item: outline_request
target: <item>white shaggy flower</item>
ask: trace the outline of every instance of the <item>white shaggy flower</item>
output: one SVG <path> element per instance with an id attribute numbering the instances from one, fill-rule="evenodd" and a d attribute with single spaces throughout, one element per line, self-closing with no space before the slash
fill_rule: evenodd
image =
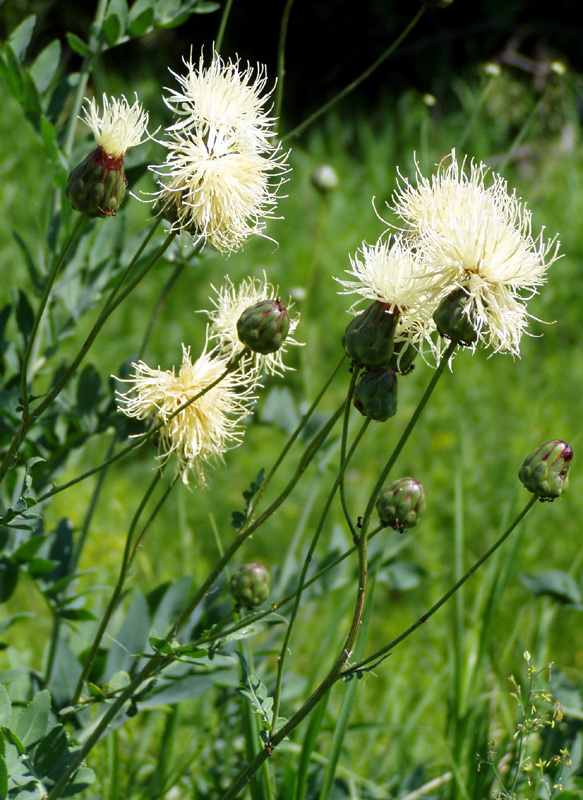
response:
<path id="1" fill-rule="evenodd" d="M 102 147 L 106 154 L 118 158 L 122 158 L 128 149 L 139 144 L 147 136 L 148 114 L 144 112 L 136 96 L 134 104 L 130 105 L 124 96 L 119 99 L 112 98 L 110 102 L 105 92 L 102 97 L 102 113 L 100 114 L 95 99 L 87 100 L 83 120 L 92 130 L 96 143 Z"/>
<path id="2" fill-rule="evenodd" d="M 128 416 L 151 421 L 153 425 L 163 424 L 159 432 L 159 458 L 164 464 L 173 453 L 177 459 L 177 470 L 181 472 L 184 483 L 188 485 L 188 472 L 192 469 L 199 484 L 204 484 L 203 465 L 212 460 L 221 460 L 225 452 L 241 443 L 243 434 L 240 421 L 251 413 L 251 406 L 255 399 L 254 391 L 258 381 L 245 376 L 238 370 L 226 373 L 228 361 L 209 355 L 206 351 L 193 363 L 190 357 L 190 348 L 183 346 L 183 361 L 177 376 L 173 370 L 152 369 L 142 361 L 133 364 L 134 374 L 123 382 L 132 384 L 126 393 L 118 393 L 119 409 Z M 181 406 L 196 397 L 192 403 L 176 413 Z"/>
<path id="3" fill-rule="evenodd" d="M 427 312 L 422 280 L 425 276 L 424 265 L 417 257 L 405 239 L 401 236 L 389 237 L 378 239 L 377 244 L 371 245 L 364 242 L 354 257 L 350 256 L 351 269 L 344 271 L 357 280 L 345 280 L 334 278 L 346 289 L 339 294 L 357 294 L 372 301 L 376 300 L 389 305 L 391 311 L 397 310 L 405 314 L 411 309 L 415 309 L 417 316 L 428 317 L 432 314 Z"/>
<path id="4" fill-rule="evenodd" d="M 180 91 L 172 91 L 164 101 L 179 117 L 179 121 L 167 128 L 165 139 L 159 142 L 169 150 L 164 164 L 150 167 L 160 178 L 160 188 L 156 195 L 163 214 L 172 224 L 172 229 L 203 236 L 208 244 L 223 252 L 236 251 L 251 234 L 262 234 L 266 219 L 272 217 L 277 201 L 277 193 L 283 181 L 288 153 L 282 151 L 274 139 L 274 119 L 262 108 L 270 93 L 260 96 L 266 82 L 265 71 L 259 68 L 257 77 L 253 78 L 251 68 L 241 71 L 238 62 L 225 62 L 214 53 L 209 69 L 204 68 L 202 56 L 197 67 L 192 61 L 185 61 L 187 75 L 176 77 L 180 84 Z"/>
<path id="5" fill-rule="evenodd" d="M 428 277 L 425 287 L 430 298 L 438 302 L 458 288 L 463 288 L 469 297 L 465 310 L 479 334 L 479 340 L 496 351 L 508 351 L 518 355 L 521 336 L 527 325 L 528 315 L 525 301 L 538 292 L 536 288 L 544 282 L 546 270 L 557 257 L 558 241 L 545 241 L 542 233 L 533 238 L 531 214 L 515 193 L 509 194 L 506 181 L 498 174 L 491 174 L 487 185 L 488 168 L 482 163 L 470 162 L 468 175 L 465 159 L 460 166 L 453 150 L 449 166 L 443 167 L 429 180 L 422 175 L 418 166 L 415 187 L 404 178 L 393 198 L 393 210 L 406 224 L 405 230 L 412 236 L 418 257 L 425 262 L 425 270 Z"/>
<path id="6" fill-rule="evenodd" d="M 165 164 L 150 168 L 161 177 L 162 181 L 157 197 L 165 216 L 171 221 L 173 230 L 183 230 L 206 239 L 207 243 L 224 253 L 238 250 L 252 234 L 261 234 L 265 227 L 265 219 L 272 217 L 277 201 L 276 194 L 282 179 L 271 181 L 270 173 L 281 174 L 283 170 L 282 162 L 243 146 L 231 133 L 224 135 L 222 131 L 216 130 L 203 136 L 195 129 L 183 129 L 170 132 L 167 140 L 162 142 L 168 150 Z"/>
<path id="7" fill-rule="evenodd" d="M 171 72 L 181 86 L 179 90 L 168 88 L 169 96 L 164 99 L 168 107 L 181 118 L 170 128 L 176 130 L 186 127 L 195 128 L 203 135 L 214 130 L 220 130 L 225 133 L 234 132 L 237 138 L 243 139 L 257 149 L 264 151 L 277 150 L 277 145 L 274 141 L 276 119 L 269 115 L 271 108 L 264 109 L 274 88 L 266 92 L 267 77 L 265 67 L 258 64 L 255 76 L 251 65 L 242 70 L 239 60 L 226 62 L 214 51 L 209 68 L 204 67 L 204 57 L 202 52 L 197 66 L 192 59 L 192 53 L 189 60 L 183 59 L 187 71 L 186 76 Z"/>
<path id="8" fill-rule="evenodd" d="M 279 289 L 268 282 L 264 274 L 264 279 L 250 278 L 243 280 L 238 287 L 234 285 L 229 276 L 225 276 L 225 284 L 219 288 L 212 287 L 217 297 L 210 298 L 215 309 L 207 313 L 211 322 L 209 334 L 209 338 L 216 340 L 220 357 L 229 359 L 246 349 L 244 344 L 240 341 L 237 330 L 237 322 L 246 309 L 264 300 L 278 300 Z M 271 374 L 282 374 L 285 369 L 292 369 L 283 363 L 283 355 L 286 351 L 286 344 L 299 345 L 293 336 L 299 322 L 299 314 L 289 316 L 290 328 L 284 344 L 276 352 L 265 355 L 250 352 L 249 357 L 241 361 L 241 370 L 255 370 L 260 373 L 264 370 Z"/>

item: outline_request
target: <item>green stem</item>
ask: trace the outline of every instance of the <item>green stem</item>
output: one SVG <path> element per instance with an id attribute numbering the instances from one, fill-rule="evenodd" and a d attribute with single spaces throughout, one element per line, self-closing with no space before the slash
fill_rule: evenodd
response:
<path id="1" fill-rule="evenodd" d="M 399 440 L 379 477 L 371 495 L 363 517 L 362 526 L 362 531 L 366 533 L 377 498 L 391 470 L 415 426 L 431 395 L 443 373 L 446 365 L 458 344 L 452 341 L 446 349 L 434 374 Z"/>
<path id="2" fill-rule="evenodd" d="M 115 455 L 100 464 L 68 482 L 47 492 L 28 506 L 27 511 L 31 508 L 93 475 L 118 460 L 150 439 L 176 416 L 221 382 L 236 366 L 245 351 L 241 351 L 218 378 L 176 409 L 166 420 L 159 423 L 138 438 L 132 443 Z M 0 519 L 0 524 L 6 524 L 24 512 L 20 511 L 12 511 Z"/>
<path id="3" fill-rule="evenodd" d="M 81 231 L 85 224 L 89 221 L 89 217 L 80 214 L 71 233 L 64 244 L 48 276 L 43 293 L 26 347 L 22 361 L 21 370 L 21 383 L 23 414 L 23 420 L 27 419 L 29 415 L 28 384 L 28 369 L 30 357 L 42 318 L 53 288 L 56 279 L 61 267 L 72 244 Z"/>
<path id="4" fill-rule="evenodd" d="M 552 84 L 549 83 L 537 103 L 519 131 L 501 164 L 497 168 L 498 172 L 503 173 L 506 168 L 513 158 L 516 151 L 523 140 L 537 115 L 540 109 L 546 101 Z"/>
<path id="5" fill-rule="evenodd" d="M 343 355 L 327 379 L 322 388 L 307 411 L 302 417 L 298 425 L 286 443 L 275 463 L 263 483 L 252 504 L 249 514 L 251 516 L 259 504 L 273 477 L 293 444 L 296 440 L 320 402 L 335 376 L 347 357 Z"/>
<path id="6" fill-rule="evenodd" d="M 355 365 L 353 371 L 349 388 L 344 418 L 341 445 L 340 461 L 341 465 L 344 463 L 348 433 L 348 427 L 351 404 L 355 386 L 361 369 Z M 350 515 L 345 495 L 344 472 L 340 484 L 340 497 L 344 515 L 351 532 L 354 543 L 358 543 L 359 539 L 359 535 L 357 530 Z"/>
<path id="7" fill-rule="evenodd" d="M 285 72 L 285 47 L 290 15 L 294 0 L 287 0 L 283 11 L 279 34 L 278 44 L 277 65 L 277 86 L 274 107 L 274 118 L 279 119 L 281 115 Z"/>
<path id="8" fill-rule="evenodd" d="M 162 475 L 161 470 L 156 470 L 154 477 L 140 502 L 130 525 L 126 539 L 119 576 L 93 642 L 72 698 L 70 705 L 76 705 L 79 700 L 84 685 L 93 663 L 104 634 L 122 591 L 130 564 L 131 542 L 133 534 L 144 508 L 156 487 Z"/>
<path id="9" fill-rule="evenodd" d="M 342 674 L 343 669 L 351 654 L 356 640 L 362 619 L 366 593 L 367 569 L 367 535 L 362 535 L 358 546 L 359 560 L 359 571 L 357 595 L 351 626 L 342 649 L 334 664 L 324 679 L 304 704 L 283 727 L 270 736 L 269 745 L 259 752 L 244 771 L 238 776 L 223 796 L 221 800 L 232 800 L 249 781 L 271 754 L 273 748 L 289 735 L 297 726 L 326 695 L 329 690 Z"/>
<path id="10" fill-rule="evenodd" d="M 281 697 L 285 659 L 289 649 L 289 644 L 293 627 L 297 617 L 308 570 L 332 502 L 338 488 L 342 483 L 345 471 L 371 420 L 366 418 L 347 455 L 342 459 L 338 474 L 326 500 L 320 518 L 304 561 L 297 589 L 295 593 L 295 599 L 278 660 L 278 667 L 272 719 L 275 727 L 279 712 Z M 349 388 L 346 406 L 348 406 L 356 378 L 354 374 Z"/>
<path id="11" fill-rule="evenodd" d="M 411 626 L 396 639 L 370 656 L 357 662 L 345 670 L 341 664 L 339 671 L 332 670 L 318 688 L 291 719 L 271 738 L 270 747 L 262 750 L 239 776 L 220 800 L 232 800 L 249 781 L 269 756 L 273 748 L 289 735 L 312 710 L 336 681 L 345 678 L 384 656 L 403 640 L 409 636 L 438 610 L 504 542 L 534 504 L 537 498 L 533 496 L 511 525 L 494 544 L 442 598 Z M 366 543 L 366 537 L 362 536 L 362 541 Z"/>
<path id="12" fill-rule="evenodd" d="M 534 495 L 507 529 L 496 541 L 448 591 L 425 613 L 413 624 L 387 645 L 366 658 L 354 664 L 342 674 L 344 676 L 357 671 L 387 654 L 409 636 L 439 610 L 460 587 L 496 552 L 526 515 L 537 499 Z"/>
<path id="13" fill-rule="evenodd" d="M 492 76 L 489 79 L 483 89 L 476 105 L 458 142 L 457 147 L 460 151 L 464 147 L 465 143 L 477 120 L 485 102 L 496 82 L 497 82 L 498 76 Z"/>
<path id="14" fill-rule="evenodd" d="M 184 625 L 190 618 L 194 610 L 206 595 L 226 565 L 237 551 L 254 532 L 262 524 L 274 513 L 289 495 L 318 451 L 344 409 L 344 402 L 308 445 L 292 478 L 279 496 L 255 521 L 249 520 L 213 568 L 187 607 L 180 616 L 174 625 L 168 638 L 172 639 L 176 637 Z"/>
<path id="15" fill-rule="evenodd" d="M 282 494 L 256 522 L 249 525 L 247 529 L 242 531 L 222 557 L 193 599 L 186 610 L 180 616 L 169 633 L 168 639 L 174 638 L 188 620 L 193 610 L 204 597 L 230 558 L 259 525 L 278 508 L 297 482 L 317 452 L 342 412 L 344 406 L 344 402 L 314 438 L 306 449 L 294 476 Z M 146 680 L 171 659 L 167 656 L 156 653 L 128 686 L 110 706 L 74 758 L 65 770 L 45 800 L 57 800 L 65 790 L 73 776 L 88 754 L 99 740 L 111 722 L 123 706 Z"/>
<path id="16" fill-rule="evenodd" d="M 23 357 L 21 368 L 21 385 L 23 412 L 20 427 L 14 437 L 9 448 L 0 465 L 0 483 L 2 482 L 30 426 L 33 416 L 29 411 L 28 384 L 27 376 L 29 360 L 41 320 L 57 276 L 69 250 L 74 241 L 89 218 L 85 216 L 80 216 L 54 264 L 48 277 L 31 332 Z"/>
<path id="17" fill-rule="evenodd" d="M 94 20 L 91 29 L 91 34 L 89 42 L 91 52 L 84 57 L 79 75 L 76 91 L 70 111 L 65 141 L 63 149 L 66 156 L 70 156 L 72 149 L 77 120 L 85 92 L 89 76 L 94 62 L 100 53 L 102 40 L 101 27 L 105 16 L 108 0 L 99 0 Z"/>
<path id="18" fill-rule="evenodd" d="M 28 417 L 23 420 L 0 467 L 0 483 L 1 483 L 14 457 L 18 451 L 33 423 L 46 409 L 60 393 L 72 377 L 87 353 L 101 328 L 109 316 L 142 279 L 155 264 L 167 249 L 175 234 L 171 233 L 153 257 L 121 294 L 115 299 L 121 287 L 159 223 L 157 221 L 127 268 L 110 294 L 97 320 L 85 342 L 72 363 L 44 399 Z"/>
<path id="19" fill-rule="evenodd" d="M 423 5 L 413 19 L 393 44 L 389 46 L 375 62 L 357 78 L 349 84 L 339 93 L 321 107 L 304 121 L 282 137 L 282 141 L 293 136 L 297 136 L 317 119 L 339 102 L 346 96 L 355 89 L 377 69 L 396 49 L 420 20 L 425 10 Z"/>
<path id="20" fill-rule="evenodd" d="M 215 52 L 220 54 L 220 50 L 222 45 L 223 40 L 227 22 L 230 12 L 233 0 L 226 0 L 221 17 L 220 23 L 215 42 L 214 46 Z"/>

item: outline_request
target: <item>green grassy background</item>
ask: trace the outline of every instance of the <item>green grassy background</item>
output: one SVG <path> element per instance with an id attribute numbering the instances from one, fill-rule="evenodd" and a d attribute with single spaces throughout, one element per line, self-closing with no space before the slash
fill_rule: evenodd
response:
<path id="1" fill-rule="evenodd" d="M 560 238 L 563 257 L 552 266 L 546 284 L 528 306 L 533 318 L 519 358 L 462 351 L 442 380 L 404 452 L 396 473 L 418 477 L 426 487 L 428 506 L 423 522 L 403 539 L 383 533 L 374 546 L 399 547 L 400 567 L 379 572 L 366 650 L 376 649 L 413 621 L 447 589 L 454 577 L 454 541 L 462 542 L 465 569 L 484 551 L 527 497 L 516 476 L 523 457 L 544 441 L 563 437 L 575 451 L 570 492 L 557 503 L 538 505 L 497 562 L 463 589 L 463 641 L 456 641 L 454 605 L 447 606 L 358 685 L 350 730 L 344 742 L 339 777 L 350 785 L 348 772 L 359 776 L 355 797 L 385 797 L 448 771 L 455 747 L 448 732 L 453 702 L 495 705 L 498 724 L 512 728 L 512 716 L 502 695 L 510 690 L 507 676 L 524 674 L 523 651 L 529 649 L 538 667 L 551 660 L 580 690 L 583 667 L 581 612 L 530 594 L 519 575 L 553 568 L 581 575 L 583 498 L 579 461 L 583 367 L 581 352 L 583 166 L 573 84 L 566 77 L 504 174 L 533 211 L 534 229 Z M 269 418 L 265 402 L 279 392 L 298 410 L 308 403 L 340 356 L 350 299 L 339 295 L 333 276 L 340 277 L 363 240 L 374 243 L 385 227 L 373 211 L 372 198 L 381 216 L 395 186 L 396 168 L 411 176 L 415 151 L 426 172 L 457 144 L 478 101 L 480 81 L 473 76 L 450 90 L 458 97 L 459 111 L 444 117 L 414 92 L 384 99 L 366 118 L 341 108 L 297 140 L 289 141 L 291 170 L 279 208 L 282 219 L 270 222 L 267 231 L 280 245 L 256 237 L 228 260 L 213 252 L 187 267 L 164 307 L 145 358 L 165 370 L 179 363 L 183 341 L 196 353 L 204 342 L 204 316 L 194 312 L 209 307 L 209 284 L 219 285 L 225 273 L 234 281 L 264 272 L 302 315 L 297 337 L 305 346 L 290 349 L 287 361 L 296 368 L 283 379 L 267 379 L 255 417 L 250 421 L 243 446 L 227 454 L 226 463 L 210 473 L 206 492 L 178 487 L 149 533 L 129 585 L 145 592 L 164 581 L 190 574 L 199 583 L 217 556 L 217 536 L 225 546 L 234 535 L 229 512 L 242 507 L 241 495 L 262 467 L 269 468 L 287 437 Z M 109 739 L 100 750 L 100 774 L 111 798 L 131 781 L 120 764 L 134 764 L 136 796 L 159 797 L 163 780 L 175 767 L 181 793 L 206 797 L 196 782 L 219 759 L 238 758 L 241 742 L 228 737 L 220 705 L 205 697 L 177 711 L 148 712 Z M 4 296 L 24 274 L 10 231 L 21 230 L 32 249 L 45 226 L 51 177 L 40 172 L 41 150 L 15 104 L 9 101 L 0 117 L 0 246 Z M 152 476 L 154 450 L 144 447 L 110 469 L 82 560 L 90 607 L 103 608 L 113 582 L 131 515 Z M 351 562 L 341 569 L 342 580 L 302 610 L 293 638 L 285 715 L 299 703 L 294 688 L 312 684 L 333 660 L 350 616 L 357 564 Z M 294 494 L 244 547 L 237 562 L 260 560 L 275 572 L 273 599 L 282 593 L 277 580 L 295 542 L 300 563 L 339 456 L 333 448 L 330 462 L 312 466 Z M 375 479 L 432 374 L 420 360 L 414 372 L 400 381 L 398 415 L 384 425 L 374 424 L 347 475 L 347 493 L 354 516 L 362 513 Z M 147 317 L 172 266 L 168 264 L 155 270 L 107 326 L 89 358 L 106 378 L 137 351 Z M 496 167 L 517 130 L 507 99 L 520 89 L 525 115 L 536 101 L 531 90 L 505 72 L 477 117 L 463 150 Z M 38 611 L 37 620 L 15 627 L 15 643 L 39 664 L 49 627 L 31 587 L 22 581 L 9 609 Z M 67 515 L 78 528 L 93 490 L 91 480 L 56 497 L 46 512 L 49 523 Z M 123 215 L 94 224 L 138 232 L 149 222 L 150 207 L 129 197 Z M 332 729 L 347 686 L 334 687 L 318 744 L 319 758 L 327 760 Z M 309 183 L 313 168 L 326 161 L 338 171 L 339 189 L 323 197 Z M 319 552 L 349 541 L 338 506 L 328 520 Z M 105 439 L 78 453 L 62 480 L 92 465 L 107 445 Z M 298 739 L 284 746 L 278 762 L 283 786 L 290 785 Z M 328 413 L 340 403 L 349 378 L 346 372 L 337 378 L 322 407 Z M 269 491 L 268 502 L 284 485 L 301 451 L 295 450 Z M 507 581 L 503 592 L 489 608 L 483 594 L 501 574 Z M 487 642 L 485 662 L 475 685 L 470 680 L 480 640 Z M 273 639 L 263 642 L 265 680 L 274 675 Z M 132 190 L 153 189 L 147 175 Z M 17 656 L 12 650 L 0 655 L 5 666 Z M 165 761 L 155 755 L 160 742 L 165 743 Z M 190 752 L 198 765 L 189 772 L 186 763 Z M 454 668 L 455 654 L 463 665 L 461 678 Z M 233 748 L 221 756 L 220 741 Z M 92 320 L 82 319 L 80 337 Z"/>

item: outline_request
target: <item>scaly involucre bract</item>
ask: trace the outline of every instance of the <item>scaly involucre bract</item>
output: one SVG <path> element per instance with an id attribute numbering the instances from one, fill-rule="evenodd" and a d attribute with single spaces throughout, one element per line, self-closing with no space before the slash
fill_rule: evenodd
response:
<path id="1" fill-rule="evenodd" d="M 172 229 L 204 237 L 207 243 L 222 252 L 231 252 L 240 248 L 249 236 L 263 233 L 266 219 L 273 217 L 277 201 L 277 194 L 287 170 L 286 163 L 287 155 L 274 140 L 274 121 L 262 107 L 270 94 L 261 95 L 266 79 L 262 69 L 253 80 L 251 67 L 241 72 L 238 61 L 226 63 L 214 53 L 211 65 L 205 70 L 202 56 L 197 67 L 192 61 L 185 61 L 187 75 L 177 77 L 182 91 L 172 90 L 165 103 L 179 116 L 178 121 L 166 129 L 166 136 L 161 142 L 168 151 L 164 164 L 150 167 L 160 178 L 160 187 L 156 197 L 164 215 L 172 224 Z"/>
<path id="2" fill-rule="evenodd" d="M 119 409 L 128 416 L 151 421 L 152 425 L 162 424 L 159 433 L 159 458 L 164 464 L 173 454 L 177 460 L 177 470 L 181 473 L 184 483 L 188 485 L 188 473 L 193 470 L 198 485 L 205 483 L 203 466 L 210 461 L 222 460 L 225 452 L 241 443 L 244 430 L 240 423 L 248 415 L 255 400 L 256 379 L 236 369 L 227 372 L 228 361 L 211 355 L 205 351 L 194 363 L 190 359 L 190 348 L 183 345 L 182 364 L 177 375 L 174 370 L 153 369 L 142 361 L 132 364 L 134 374 L 123 382 L 132 384 L 127 392 L 118 394 Z M 180 407 L 193 398 L 198 398 L 176 413 Z M 220 383 L 208 388 L 220 378 Z"/>
<path id="3" fill-rule="evenodd" d="M 279 296 L 279 290 L 267 281 L 265 275 L 263 280 L 256 278 L 245 279 L 236 287 L 227 275 L 224 285 L 218 288 L 212 287 L 216 296 L 210 298 L 215 308 L 208 313 L 210 324 L 209 337 L 215 341 L 220 357 L 229 359 L 245 350 L 245 345 L 240 341 L 237 330 L 237 322 L 246 309 L 264 300 L 276 300 Z M 281 348 L 275 352 L 265 355 L 251 352 L 240 361 L 242 370 L 260 373 L 264 370 L 270 374 L 281 374 L 290 367 L 284 364 L 283 357 L 288 344 L 296 345 L 300 344 L 292 336 L 299 322 L 299 314 L 289 316 L 290 330 Z"/>
<path id="4" fill-rule="evenodd" d="M 136 94 L 134 102 L 131 106 L 124 96 L 119 99 L 114 98 L 110 100 L 104 92 L 102 99 L 102 112 L 99 113 L 96 99 L 86 100 L 83 120 L 92 130 L 96 143 L 101 146 L 106 154 L 117 158 L 122 157 L 128 149 L 141 143 L 145 138 L 149 138 L 147 132 L 149 116 L 142 108 Z"/>
<path id="5" fill-rule="evenodd" d="M 531 214 L 515 193 L 508 193 L 507 182 L 499 175 L 489 172 L 486 164 L 473 162 L 459 164 L 452 150 L 449 166 L 440 168 L 430 179 L 424 178 L 417 164 L 416 186 L 403 177 L 393 199 L 393 210 L 405 222 L 405 228 L 419 259 L 423 261 L 427 278 L 424 287 L 430 300 L 438 303 L 457 288 L 463 288 L 468 296 L 466 311 L 479 333 L 479 341 L 496 351 L 507 351 L 519 356 L 520 339 L 528 321 L 526 302 L 546 280 L 546 269 L 557 259 L 558 243 L 556 239 L 545 241 L 542 230 L 538 237 L 533 238 Z"/>

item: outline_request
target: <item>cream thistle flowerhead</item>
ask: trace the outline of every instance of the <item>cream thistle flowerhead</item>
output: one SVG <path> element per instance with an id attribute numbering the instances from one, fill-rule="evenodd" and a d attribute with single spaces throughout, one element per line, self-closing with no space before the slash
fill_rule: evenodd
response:
<path id="1" fill-rule="evenodd" d="M 164 464 L 174 453 L 177 459 L 177 470 L 181 473 L 184 483 L 188 485 L 188 472 L 192 469 L 199 484 L 205 485 L 203 466 L 210 461 L 221 460 L 225 452 L 241 443 L 243 435 L 241 420 L 251 413 L 251 406 L 256 398 L 254 392 L 257 382 L 253 377 L 245 376 L 238 370 L 224 374 L 227 368 L 227 361 L 204 352 L 193 364 L 190 357 L 190 348 L 183 346 L 183 361 L 177 376 L 173 370 L 152 369 L 142 361 L 133 364 L 134 374 L 124 382 L 132 384 L 126 393 L 118 393 L 119 409 L 128 416 L 151 420 L 153 425 L 162 424 L 159 434 L 159 458 Z M 197 397 L 190 405 L 175 413 L 183 404 Z M 224 375 L 216 386 L 208 387 Z"/>
<path id="2" fill-rule="evenodd" d="M 147 135 L 147 128 L 149 117 L 143 110 L 136 96 L 134 104 L 130 106 L 125 97 L 109 100 L 106 94 L 102 95 L 102 111 L 100 115 L 95 99 L 86 102 L 83 121 L 91 128 L 96 142 L 109 157 L 122 158 L 128 149 L 141 143 Z"/>
<path id="3" fill-rule="evenodd" d="M 545 241 L 542 232 L 535 239 L 532 234 L 531 214 L 515 193 L 509 194 L 506 181 L 499 175 L 491 173 L 487 182 L 488 170 L 485 164 L 473 162 L 459 164 L 452 150 L 449 166 L 443 167 L 429 180 L 422 175 L 418 166 L 415 187 L 403 178 L 393 198 L 393 210 L 404 222 L 418 256 L 424 263 L 424 269 L 428 279 L 424 287 L 430 299 L 438 303 L 457 289 L 463 289 L 468 299 L 464 310 L 478 334 L 478 340 L 497 351 L 508 351 L 518 356 L 520 339 L 527 324 L 528 315 L 525 301 L 537 292 L 537 287 L 544 283 L 546 270 L 557 259 L 558 241 Z"/>
<path id="4" fill-rule="evenodd" d="M 262 70 L 254 81 L 250 67 L 240 72 L 239 62 L 224 62 L 214 53 L 209 69 L 204 68 L 202 57 L 197 67 L 192 61 L 185 62 L 188 71 L 185 77 L 176 76 L 183 91 L 172 91 L 166 102 L 180 117 L 179 121 L 166 129 L 167 137 L 160 142 L 169 150 L 164 164 L 150 167 L 162 179 L 156 200 L 174 229 L 204 237 L 207 243 L 222 252 L 231 252 L 239 249 L 248 237 L 256 233 L 261 234 L 265 227 L 265 219 L 272 217 L 285 172 L 287 155 L 274 140 L 274 120 L 262 109 L 270 93 L 260 97 L 266 79 Z"/>
<path id="5" fill-rule="evenodd" d="M 237 323 L 243 312 L 250 307 L 264 300 L 277 300 L 279 295 L 279 289 L 268 283 L 265 274 L 263 280 L 256 278 L 245 279 L 236 287 L 227 275 L 224 285 L 218 288 L 213 287 L 216 297 L 210 299 L 215 308 L 208 313 L 210 324 L 209 337 L 216 341 L 216 347 L 221 358 L 229 359 L 247 349 L 238 337 Z M 240 362 L 242 370 L 260 373 L 264 370 L 270 374 L 281 374 L 287 369 L 292 369 L 283 363 L 283 357 L 287 344 L 298 345 L 299 343 L 292 336 L 299 322 L 299 314 L 289 317 L 290 329 L 283 346 L 275 352 L 264 355 L 257 353 L 251 353 Z"/>
<path id="6" fill-rule="evenodd" d="M 431 316 L 436 304 L 430 301 L 425 286 L 426 276 L 424 263 L 410 247 L 410 242 L 403 236 L 382 236 L 373 246 L 364 242 L 354 257 L 350 256 L 351 269 L 345 272 L 356 280 L 335 279 L 346 289 L 339 294 L 355 294 L 360 295 L 349 311 L 355 311 L 364 299 L 386 303 L 392 313 L 398 313 L 398 324 L 395 334 L 395 342 L 404 345 L 411 345 L 423 352 L 426 343 L 435 356 L 439 354 L 439 348 L 429 336 L 436 329 Z"/>

